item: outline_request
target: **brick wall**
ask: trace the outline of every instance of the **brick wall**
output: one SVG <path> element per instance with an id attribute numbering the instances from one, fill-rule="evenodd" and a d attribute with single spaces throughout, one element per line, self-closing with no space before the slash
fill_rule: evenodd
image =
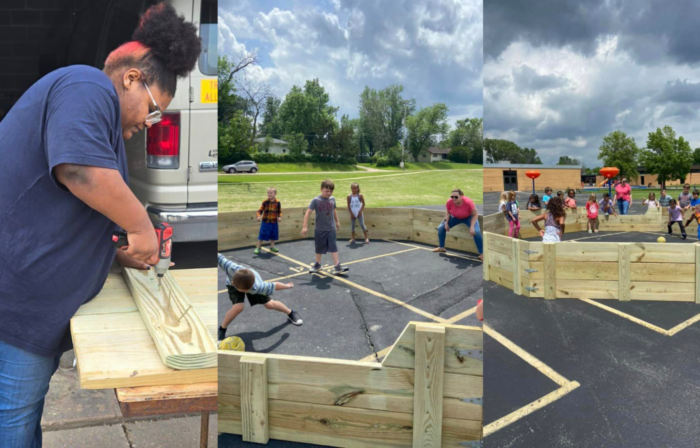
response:
<path id="1" fill-rule="evenodd" d="M 72 27 L 72 12 L 74 8 L 85 1 L 57 0 L 0 0 L 0 120 L 24 91 L 51 69 L 64 65 Z"/>
<path id="2" fill-rule="evenodd" d="M 580 170 L 548 168 L 536 170 L 541 173 L 540 177 L 536 179 L 535 184 L 537 190 L 542 191 L 547 185 L 555 190 L 563 190 L 567 188 L 580 188 Z M 483 174 L 484 192 L 503 191 L 504 186 L 503 181 L 503 171 L 508 170 L 517 171 L 518 190 L 527 192 L 532 190 L 532 180 L 524 174 L 532 169 L 508 168 L 484 168 Z"/>

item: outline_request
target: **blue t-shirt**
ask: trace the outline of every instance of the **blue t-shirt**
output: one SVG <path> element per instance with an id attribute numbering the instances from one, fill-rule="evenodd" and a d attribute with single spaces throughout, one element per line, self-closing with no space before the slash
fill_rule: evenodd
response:
<path id="1" fill-rule="evenodd" d="M 518 205 L 517 201 L 511 201 L 506 204 L 506 212 L 510 211 L 510 214 L 506 213 L 506 214 L 508 221 L 514 221 L 512 220 L 518 221 L 518 214 L 519 216 L 518 209 Z M 511 216 L 512 213 L 512 218 Z"/>
<path id="2" fill-rule="evenodd" d="M 544 195 L 543 197 L 543 201 L 546 205 L 548 203 L 551 198 L 552 197 L 548 195 Z"/>
<path id="3" fill-rule="evenodd" d="M 0 123 L 0 267 L 0 340 L 26 350 L 45 356 L 56 355 L 71 348 L 69 321 L 79 307 L 94 297 L 102 288 L 115 255 L 110 236 L 117 228 L 116 224 L 84 203 L 58 182 L 53 173 L 54 166 L 66 163 L 116 169 L 127 182 L 128 171 L 121 126 L 119 98 L 111 80 L 98 69 L 86 66 L 71 66 L 53 71 L 29 88 Z"/>
<path id="4" fill-rule="evenodd" d="M 691 199 L 690 205 L 693 207 L 694 207 L 699 204 L 700 204 L 700 198 L 696 199 Z"/>

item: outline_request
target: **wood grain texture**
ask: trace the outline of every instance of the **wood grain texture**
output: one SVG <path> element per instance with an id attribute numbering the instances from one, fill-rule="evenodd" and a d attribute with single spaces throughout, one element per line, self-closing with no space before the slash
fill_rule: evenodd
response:
<path id="1" fill-rule="evenodd" d="M 558 253 L 558 243 L 543 243 L 544 261 L 544 299 L 556 299 L 556 294 L 557 283 L 556 278 L 556 268 Z"/>
<path id="2" fill-rule="evenodd" d="M 241 383 L 241 399 L 242 433 L 243 441 L 265 444 L 269 441 L 268 387 L 267 363 L 265 358 L 243 357 L 240 362 Z"/>
<path id="3" fill-rule="evenodd" d="M 618 247 L 619 254 L 618 271 L 618 286 L 619 290 L 618 295 L 618 299 L 622 301 L 627 301 L 631 300 L 630 289 L 630 284 L 631 278 L 630 274 L 631 254 L 630 244 L 622 243 Z"/>
<path id="4" fill-rule="evenodd" d="M 130 268 L 123 268 L 122 273 L 145 324 L 154 341 L 163 362 L 166 366 L 180 370 L 199 369 L 215 367 L 217 361 L 216 346 L 206 327 L 188 299 L 186 294 L 173 278 L 170 270 L 163 276 L 160 288 L 154 270 L 143 271 Z"/>
<path id="5" fill-rule="evenodd" d="M 489 263 L 486 255 L 484 257 L 484 262 L 482 267 L 483 279 L 485 281 L 490 281 L 490 263 Z M 490 250 L 490 238 L 491 232 L 483 232 L 483 249 L 485 254 L 488 254 Z"/>
<path id="6" fill-rule="evenodd" d="M 102 291 L 91 301 L 83 305 L 71 320 L 71 331 L 79 373 L 80 387 L 84 389 L 95 389 L 204 383 L 217 381 L 217 368 L 177 370 L 164 365 L 153 340 L 147 329 L 121 273 L 116 272 L 109 274 Z M 217 295 L 216 290 L 217 268 L 177 270 L 169 271 L 190 299 L 194 309 L 201 317 L 212 338 L 216 336 L 217 322 Z"/>
<path id="7" fill-rule="evenodd" d="M 514 293 L 518 295 L 522 295 L 521 272 L 522 274 L 521 260 L 519 255 L 521 251 L 521 240 L 513 239 L 512 244 L 512 267 L 513 277 Z"/>
<path id="8" fill-rule="evenodd" d="M 440 448 L 442 439 L 442 409 L 445 342 L 445 328 L 432 325 L 418 325 L 415 330 L 416 345 L 414 399 L 413 430 L 413 447 Z"/>

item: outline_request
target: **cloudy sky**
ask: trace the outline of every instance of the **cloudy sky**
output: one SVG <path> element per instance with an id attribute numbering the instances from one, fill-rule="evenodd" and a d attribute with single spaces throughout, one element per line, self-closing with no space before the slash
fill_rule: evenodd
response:
<path id="1" fill-rule="evenodd" d="M 638 147 L 645 147 L 648 133 L 667 124 L 690 142 L 692 148 L 700 147 L 700 123 L 697 116 L 700 103 L 700 26 L 696 23 L 700 13 L 700 2 L 688 0 L 663 1 L 655 0 L 557 0 L 526 2 L 518 0 L 486 0 L 484 7 L 484 131 L 486 137 L 512 140 L 522 147 L 535 147 L 544 163 L 556 163 L 561 154 L 580 158 L 588 166 L 598 165 L 597 156 L 604 135 L 618 129 L 635 138 Z"/>
<path id="2" fill-rule="evenodd" d="M 404 84 L 404 98 L 415 98 L 419 106 L 428 106 L 438 102 L 446 103 L 450 110 L 450 122 L 467 117 L 482 117 L 483 9 L 481 0 L 394 0 L 374 1 L 352 0 L 304 0 L 284 1 L 262 0 L 219 0 L 219 54 L 235 57 L 258 48 L 260 59 L 259 66 L 247 72 L 246 77 L 271 82 L 277 96 L 283 97 L 293 85 L 303 86 L 306 80 L 318 78 L 330 96 L 332 105 L 340 107 L 338 118 L 343 114 L 358 117 L 359 95 L 366 85 L 379 90 L 393 83 Z"/>

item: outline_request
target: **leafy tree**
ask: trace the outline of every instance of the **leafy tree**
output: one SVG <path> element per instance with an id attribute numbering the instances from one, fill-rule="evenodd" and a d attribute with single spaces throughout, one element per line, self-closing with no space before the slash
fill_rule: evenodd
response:
<path id="1" fill-rule="evenodd" d="M 455 130 L 451 131 L 448 139 L 449 143 L 448 147 L 456 148 L 457 147 L 468 147 L 470 153 L 473 154 L 483 152 L 484 143 L 483 136 L 483 118 L 462 119 L 456 122 Z M 483 156 L 479 158 L 483 160 Z"/>
<path id="2" fill-rule="evenodd" d="M 450 151 L 447 156 L 450 161 L 458 163 L 469 163 L 470 151 L 468 147 L 464 146 L 459 146 L 455 147 L 452 147 Z"/>
<path id="3" fill-rule="evenodd" d="M 631 179 L 637 179 L 639 174 L 637 170 L 639 153 L 640 152 L 633 138 L 628 136 L 622 131 L 614 131 L 603 138 L 603 143 L 599 149 L 598 159 L 603 161 L 605 167 L 617 167 L 620 171 L 620 176 L 625 176 Z"/>
<path id="4" fill-rule="evenodd" d="M 261 152 L 268 153 L 273 144 L 273 138 L 268 135 L 269 136 L 265 136 L 263 141 L 259 146 L 259 152 Z"/>
<path id="5" fill-rule="evenodd" d="M 256 63 L 250 61 L 250 54 L 240 60 L 233 61 L 226 56 L 218 57 L 218 122 L 226 122 L 233 118 L 235 111 L 249 112 L 250 108 L 248 101 L 237 93 L 236 82 L 234 74 L 239 72 L 249 65 Z"/>
<path id="6" fill-rule="evenodd" d="M 290 155 L 293 156 L 299 156 L 303 153 L 308 150 L 308 142 L 305 138 L 304 134 L 300 133 L 293 133 L 285 135 L 283 139 L 288 143 L 287 147 Z"/>
<path id="7" fill-rule="evenodd" d="M 484 139 L 484 150 L 486 154 L 488 163 L 496 163 L 502 161 L 507 161 L 514 164 L 542 164 L 542 163 L 535 149 L 521 148 L 513 142 L 508 140 L 494 139 Z"/>
<path id="8" fill-rule="evenodd" d="M 267 97 L 262 119 L 262 123 L 259 131 L 260 135 L 268 135 L 274 138 L 280 139 L 283 135 L 278 116 L 279 109 L 281 104 L 281 100 L 274 96 Z"/>
<path id="9" fill-rule="evenodd" d="M 693 152 L 693 164 L 698 165 L 700 165 L 700 148 L 696 148 Z"/>
<path id="10" fill-rule="evenodd" d="M 231 118 L 226 123 L 219 122 L 218 127 L 218 156 L 222 163 L 227 163 L 234 153 L 246 152 L 250 150 L 250 142 L 251 124 L 250 119 L 245 116 L 242 111 L 239 110 L 234 112 Z"/>
<path id="11" fill-rule="evenodd" d="M 408 149 L 415 160 L 418 160 L 419 154 L 438 142 L 440 137 L 446 135 L 449 131 L 449 125 L 447 121 L 448 107 L 442 103 L 438 103 L 431 106 L 420 109 L 416 114 L 407 118 L 406 122 L 408 133 Z"/>
<path id="12" fill-rule="evenodd" d="M 568 156 L 560 156 L 559 160 L 557 164 L 558 165 L 578 165 L 580 164 L 579 160 L 572 158 Z"/>
<path id="13" fill-rule="evenodd" d="M 359 116 L 362 136 L 368 152 L 372 157 L 376 152 L 383 153 L 389 148 L 403 140 L 403 117 L 412 115 L 416 107 L 414 99 L 404 100 L 402 96 L 403 85 L 391 85 L 383 90 L 377 90 L 366 87 L 360 95 Z"/>
<path id="14" fill-rule="evenodd" d="M 648 134 L 647 148 L 641 151 L 641 155 L 640 160 L 648 174 L 656 174 L 660 183 L 665 187 L 666 181 L 679 179 L 683 183 L 690 172 L 691 166 L 693 162 L 693 155 L 689 143 L 681 136 L 677 138 L 674 130 L 669 126 L 664 126 L 664 129 L 659 128 L 654 132 Z"/>

